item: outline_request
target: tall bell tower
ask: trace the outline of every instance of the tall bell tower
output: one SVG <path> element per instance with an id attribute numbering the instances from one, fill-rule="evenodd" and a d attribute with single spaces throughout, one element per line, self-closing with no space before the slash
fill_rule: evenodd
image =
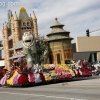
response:
<path id="1" fill-rule="evenodd" d="M 12 65 L 12 61 L 13 59 L 11 58 L 17 58 L 14 56 L 15 57 L 11 57 L 16 53 L 18 52 L 13 48 L 18 42 L 22 40 L 22 37 L 23 33 L 29 31 L 27 32 L 31 32 L 35 34 L 34 35 L 37 39 L 38 35 L 38 30 L 37 19 L 35 14 L 33 11 L 33 16 L 31 17 L 27 14 L 26 9 L 23 7 L 21 7 L 19 11 L 19 15 L 17 15 L 16 11 L 14 15 L 13 15 L 11 10 L 8 10 L 8 20 L 7 24 L 6 22 L 3 24 L 2 31 L 3 44 L 4 50 L 5 68 L 9 70 L 10 70 L 10 69 Z"/>

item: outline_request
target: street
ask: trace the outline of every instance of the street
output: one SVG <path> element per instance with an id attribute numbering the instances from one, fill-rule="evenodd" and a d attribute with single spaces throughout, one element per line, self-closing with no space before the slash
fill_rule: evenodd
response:
<path id="1" fill-rule="evenodd" d="M 3 86 L 5 87 L 0 87 L 0 100 L 100 100 L 100 75 L 98 76 L 90 77 L 83 80 L 79 79 L 74 79 L 74 81 L 68 81 L 59 83 L 43 85 L 31 87 L 26 87 L 22 88 L 18 87 L 11 87 Z"/>

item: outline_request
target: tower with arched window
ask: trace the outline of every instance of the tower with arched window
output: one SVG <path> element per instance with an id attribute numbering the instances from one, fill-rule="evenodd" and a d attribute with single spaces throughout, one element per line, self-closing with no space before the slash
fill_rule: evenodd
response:
<path id="1" fill-rule="evenodd" d="M 34 35 L 37 39 L 38 35 L 38 31 L 37 20 L 35 13 L 33 11 L 32 17 L 30 14 L 30 17 L 27 13 L 25 8 L 23 7 L 21 7 L 19 11 L 19 16 L 15 11 L 15 14 L 13 15 L 11 10 L 8 10 L 8 22 L 6 22 L 3 24 L 2 33 L 3 41 L 4 51 L 5 67 L 6 69 L 10 70 L 11 64 L 12 59 L 11 59 L 13 55 L 13 59 L 14 57 L 14 55 L 21 51 L 20 45 L 18 46 L 20 47 L 16 50 L 15 51 L 14 46 L 19 43 L 21 43 L 19 42 L 23 39 L 22 38 L 23 33 L 29 31 L 27 32 L 31 32 L 35 34 Z"/>

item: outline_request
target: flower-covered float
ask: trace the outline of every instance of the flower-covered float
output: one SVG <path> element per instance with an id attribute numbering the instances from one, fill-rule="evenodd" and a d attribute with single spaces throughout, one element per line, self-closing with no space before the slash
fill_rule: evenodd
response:
<path id="1" fill-rule="evenodd" d="M 45 83 L 54 82 L 65 79 L 66 80 L 79 77 L 84 77 L 91 76 L 92 74 L 92 72 L 89 67 L 79 66 L 77 66 L 77 64 L 72 68 L 65 64 L 45 64 L 41 65 L 41 66 L 37 64 L 33 66 L 39 69 L 34 69 L 29 65 L 24 65 L 24 61 L 22 61 L 22 58 L 18 58 L 18 61 L 15 62 L 15 65 L 17 62 L 17 67 L 16 65 L 14 66 L 15 68 L 10 71 L 7 71 L 5 75 L 1 79 L 0 83 L 3 87 L 4 85 L 11 86 L 31 86 L 35 85 L 39 83 L 43 84 Z M 83 60 L 82 61 L 83 63 Z"/>
<path id="2" fill-rule="evenodd" d="M 34 85 L 38 83 L 41 83 L 53 81 L 55 80 L 56 81 L 62 79 L 71 79 L 74 75 L 73 71 L 65 64 L 45 64 L 41 66 L 38 65 L 38 64 L 33 67 L 37 67 L 39 69 L 32 69 L 34 68 L 30 66 L 32 65 L 23 65 L 22 58 L 18 58 L 17 66 L 14 66 L 17 68 L 10 70 L 12 71 L 7 71 L 3 78 L 2 77 L 0 83 L 3 87 L 3 85 L 14 86 L 23 86 Z M 19 62 L 20 59 L 21 62 Z M 21 65 L 18 65 L 19 64 Z"/>
<path id="3" fill-rule="evenodd" d="M 39 63 L 44 59 L 42 58 L 47 59 L 45 55 L 44 57 L 43 52 L 46 55 L 48 48 L 47 50 L 47 46 L 45 42 L 41 40 L 41 39 L 36 42 L 36 41 L 33 34 L 30 32 L 25 32 L 23 35 L 23 52 L 25 56 L 25 58 L 21 58 L 21 57 L 17 59 L 13 62 L 13 65 L 10 71 L 6 71 L 6 73 L 2 75 L 0 82 L 1 86 L 6 86 L 4 85 L 11 86 L 31 86 L 41 83 L 41 84 L 48 83 L 53 81 L 54 82 L 65 79 L 65 80 L 74 78 L 75 77 L 80 77 L 91 76 L 92 74 L 92 72 L 89 66 L 89 63 L 85 60 L 79 60 L 77 63 L 73 64 L 75 66 L 70 66 L 66 64 L 47 64 Z"/>

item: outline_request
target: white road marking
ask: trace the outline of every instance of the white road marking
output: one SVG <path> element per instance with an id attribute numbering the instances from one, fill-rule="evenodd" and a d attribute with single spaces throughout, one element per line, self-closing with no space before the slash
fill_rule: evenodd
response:
<path id="1" fill-rule="evenodd" d="M 55 98 L 62 99 L 75 100 L 85 100 L 87 99 L 83 99 L 73 98 L 61 97 L 51 95 L 51 96 L 46 95 L 42 95 L 32 94 L 18 93 L 6 92 L 0 92 L 0 94 L 8 94 L 17 95 L 15 94 L 20 95 L 22 95 L 29 96 L 27 95 L 40 97 L 51 98 Z"/>

